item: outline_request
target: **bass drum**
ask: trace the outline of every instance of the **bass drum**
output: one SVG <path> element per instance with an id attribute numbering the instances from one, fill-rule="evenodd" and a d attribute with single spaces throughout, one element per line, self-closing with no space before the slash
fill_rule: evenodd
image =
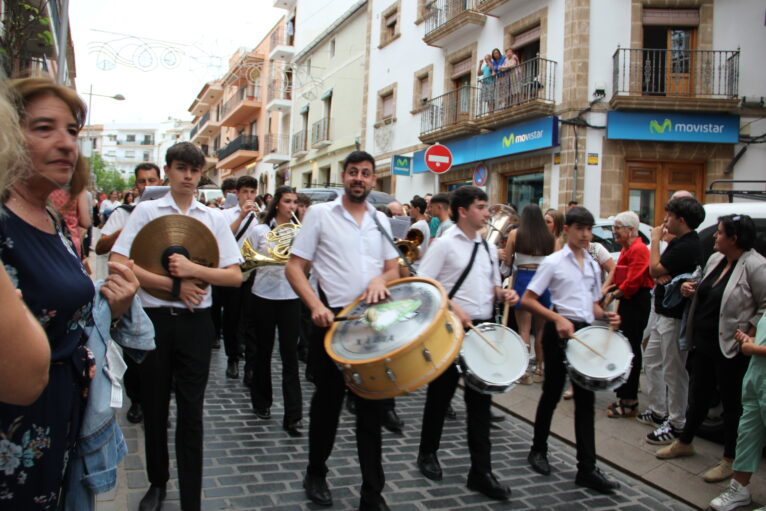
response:
<path id="1" fill-rule="evenodd" d="M 613 390 L 622 385 L 627 380 L 632 364 L 633 355 L 629 340 L 621 333 L 602 326 L 592 326 L 578 330 L 575 334 L 577 338 L 602 354 L 604 358 L 597 355 L 575 340 L 571 339 L 567 342 L 565 354 L 568 373 L 573 382 L 586 389 L 594 391 Z"/>
<path id="2" fill-rule="evenodd" d="M 511 389 L 520 378 L 525 374 L 529 361 L 529 354 L 527 346 L 516 332 L 502 325 L 493 323 L 483 323 L 474 327 L 497 346 L 497 351 L 478 335 L 473 329 L 469 329 L 465 334 L 462 347 L 458 359 L 458 367 L 463 375 L 466 384 L 478 392 L 486 394 L 494 394 L 503 393 Z"/>
<path id="3" fill-rule="evenodd" d="M 460 348 L 464 332 L 458 319 L 448 309 L 448 301 L 445 291 L 436 281 L 422 278 L 408 278 L 392 281 L 387 286 L 391 295 L 386 301 L 371 306 L 358 299 L 341 312 L 339 316 L 360 316 L 360 318 L 334 323 L 325 336 L 325 349 L 343 373 L 346 384 L 356 394 L 367 399 L 385 399 L 411 392 L 427 384 L 440 375 L 454 360 Z"/>

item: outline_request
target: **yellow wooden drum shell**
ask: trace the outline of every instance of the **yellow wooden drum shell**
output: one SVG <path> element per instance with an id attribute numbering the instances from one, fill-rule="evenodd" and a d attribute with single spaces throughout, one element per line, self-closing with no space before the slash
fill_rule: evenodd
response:
<path id="1" fill-rule="evenodd" d="M 339 324 L 335 324 L 328 331 L 325 337 L 325 349 L 343 373 L 346 384 L 355 394 L 367 399 L 382 399 L 394 397 L 413 391 L 429 383 L 443 373 L 456 357 L 460 349 L 464 332 L 459 320 L 448 308 L 446 293 L 438 283 L 429 279 L 415 278 L 393 280 L 388 286 L 410 281 L 424 281 L 437 287 L 443 296 L 439 312 L 428 327 L 416 338 L 395 350 L 366 360 L 349 360 L 338 355 L 333 349 L 332 338 Z M 358 299 L 339 314 L 344 316 L 360 303 Z"/>

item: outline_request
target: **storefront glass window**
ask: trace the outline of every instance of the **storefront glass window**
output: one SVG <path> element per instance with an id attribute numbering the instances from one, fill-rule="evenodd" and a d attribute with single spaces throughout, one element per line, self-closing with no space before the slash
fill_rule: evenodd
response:
<path id="1" fill-rule="evenodd" d="M 534 203 L 542 207 L 543 195 L 544 172 L 535 172 L 535 173 L 507 176 L 507 190 L 506 203 L 514 204 L 518 209 L 519 213 L 528 203 Z"/>
<path id="2" fill-rule="evenodd" d="M 629 192 L 629 200 L 628 209 L 637 213 L 641 222 L 646 224 L 653 225 L 655 216 L 655 190 L 639 190 L 631 189 Z"/>
<path id="3" fill-rule="evenodd" d="M 464 181 L 466 182 L 449 183 L 446 185 L 447 189 L 447 192 L 451 192 L 461 187 L 465 186 L 472 185 L 472 181 Z"/>

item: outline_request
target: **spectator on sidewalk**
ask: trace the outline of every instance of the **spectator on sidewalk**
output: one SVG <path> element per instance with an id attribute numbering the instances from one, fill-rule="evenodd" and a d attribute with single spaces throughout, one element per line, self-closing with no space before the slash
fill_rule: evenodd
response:
<path id="1" fill-rule="evenodd" d="M 657 458 L 668 459 L 696 454 L 692 442 L 698 428 L 707 415 L 711 396 L 718 387 L 723 408 L 724 438 L 724 454 L 720 463 L 706 472 L 703 477 L 706 482 L 719 482 L 731 476 L 736 444 L 737 428 L 742 410 L 741 400 L 742 382 L 749 360 L 741 351 L 734 337 L 738 328 L 746 328 L 749 335 L 753 335 L 758 321 L 766 309 L 766 259 L 753 249 L 756 237 L 755 224 L 748 215 L 727 215 L 718 219 L 718 227 L 714 236 L 716 253 L 710 256 L 705 267 L 704 276 L 700 283 L 686 282 L 679 289 L 684 296 L 692 297 L 686 324 L 685 336 L 693 345 L 690 397 L 686 424 L 680 437 L 656 453 Z"/>

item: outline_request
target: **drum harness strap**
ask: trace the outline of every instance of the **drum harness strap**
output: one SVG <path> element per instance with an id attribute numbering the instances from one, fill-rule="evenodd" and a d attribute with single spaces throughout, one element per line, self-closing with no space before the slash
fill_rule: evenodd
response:
<path id="1" fill-rule="evenodd" d="M 452 299 L 460 288 L 471 269 L 477 253 L 479 245 L 479 242 L 474 242 L 474 246 L 471 255 L 470 259 L 467 265 L 451 290 L 448 295 L 448 299 Z M 493 267 L 491 258 L 486 240 L 482 238 L 481 242 L 490 258 L 490 266 Z"/>
<path id="2" fill-rule="evenodd" d="M 371 215 L 378 229 L 386 240 L 390 243 L 397 252 L 402 260 L 404 261 L 412 275 L 416 275 L 417 273 L 413 267 L 409 262 L 391 237 L 381 224 L 375 211 Z"/>
<path id="3" fill-rule="evenodd" d="M 236 235 L 235 237 L 236 241 L 239 241 L 246 231 L 252 222 L 255 216 L 252 212 L 251 212 L 244 226 L 241 227 L 239 231 Z"/>

